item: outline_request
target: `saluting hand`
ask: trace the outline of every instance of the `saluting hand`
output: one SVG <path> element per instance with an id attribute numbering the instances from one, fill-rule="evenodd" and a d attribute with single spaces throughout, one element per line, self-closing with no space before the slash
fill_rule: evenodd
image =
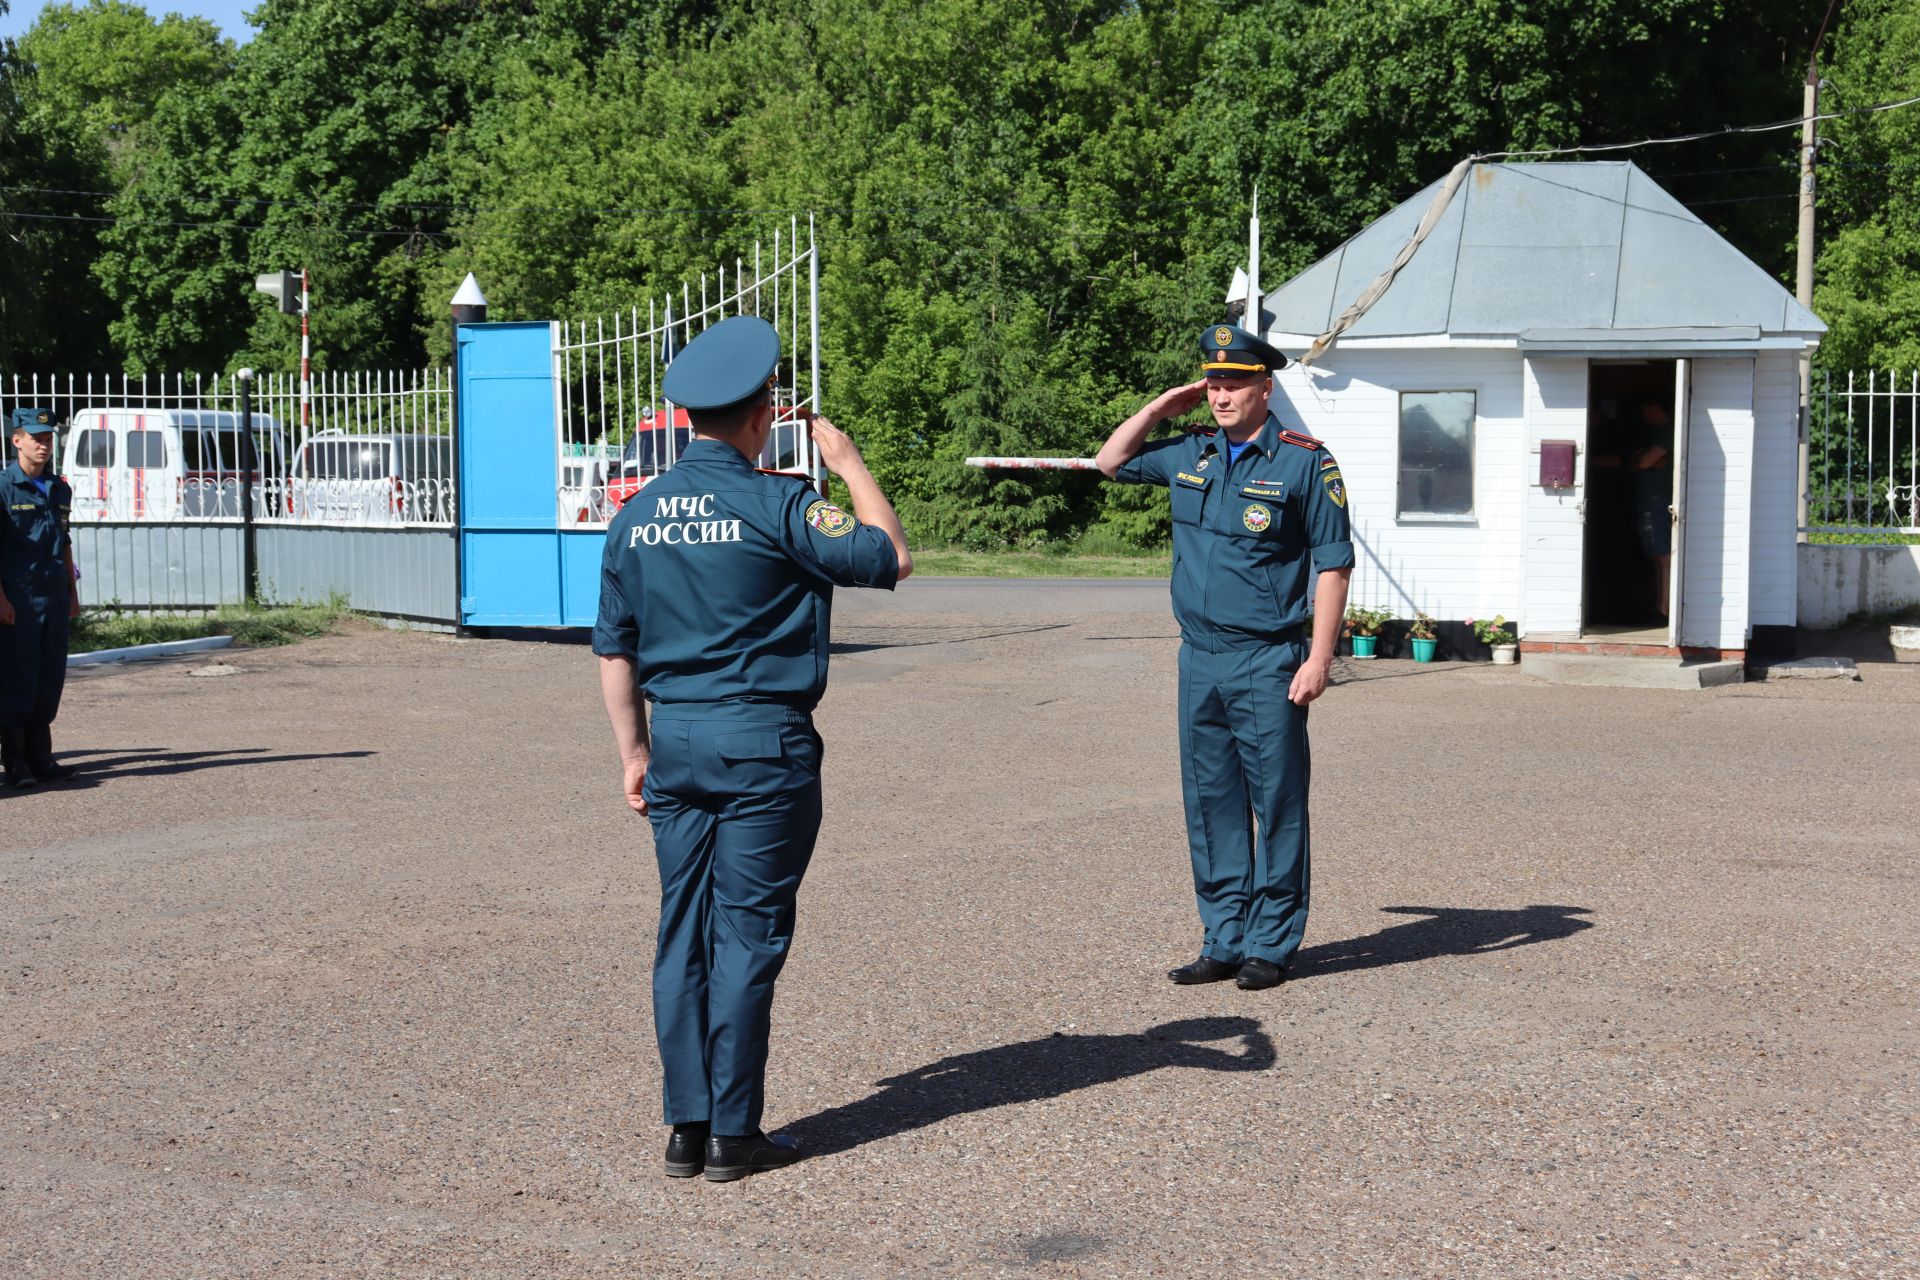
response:
<path id="1" fill-rule="evenodd" d="M 1152 404 L 1151 411 L 1156 419 L 1163 420 L 1179 417 L 1190 411 L 1206 399 L 1207 380 L 1203 378 L 1192 383 L 1171 388 L 1161 394 Z"/>
<path id="2" fill-rule="evenodd" d="M 834 475 L 844 477 L 846 469 L 851 466 L 864 466 L 860 452 L 848 435 L 836 427 L 822 415 L 814 414 L 809 420 L 810 430 L 822 462 Z"/>

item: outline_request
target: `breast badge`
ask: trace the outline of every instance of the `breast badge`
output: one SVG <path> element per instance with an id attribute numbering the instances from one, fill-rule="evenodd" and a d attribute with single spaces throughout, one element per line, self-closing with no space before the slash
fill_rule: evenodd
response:
<path id="1" fill-rule="evenodd" d="M 838 537 L 850 533 L 856 526 L 856 520 L 840 507 L 824 500 L 814 501 L 805 511 L 806 523 L 825 537 Z"/>
<path id="2" fill-rule="evenodd" d="M 1248 505 L 1243 514 L 1243 524 L 1250 531 L 1256 533 L 1264 532 L 1270 526 L 1272 518 L 1270 509 L 1264 505 L 1257 503 Z"/>

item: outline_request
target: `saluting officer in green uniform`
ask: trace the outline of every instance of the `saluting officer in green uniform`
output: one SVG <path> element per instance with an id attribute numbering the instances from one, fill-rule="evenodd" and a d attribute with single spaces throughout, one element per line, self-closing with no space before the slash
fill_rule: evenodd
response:
<path id="1" fill-rule="evenodd" d="M 1234 980 L 1244 989 L 1265 989 L 1281 982 L 1304 934 L 1309 905 L 1308 706 L 1324 692 L 1344 613 L 1353 556 L 1345 490 L 1338 465 L 1319 440 L 1283 428 L 1268 410 L 1273 374 L 1288 363 L 1283 353 L 1230 323 L 1201 334 L 1202 379 L 1167 390 L 1117 427 L 1095 458 L 1102 473 L 1119 482 L 1169 486 L 1173 526 L 1172 604 L 1181 632 L 1178 709 L 1183 790 L 1195 888 L 1204 932 L 1199 958 L 1168 973 L 1175 984 Z M 1218 429 L 1146 443 L 1155 424 L 1191 410 L 1205 400 Z"/>
<path id="2" fill-rule="evenodd" d="M 629 501 L 609 527 L 593 650 L 601 656 L 601 689 L 624 763 L 627 803 L 651 820 L 661 885 L 661 906 L 653 983 L 654 1015 L 662 1062 L 667 1175 L 729 1181 L 801 1158 L 793 1139 L 761 1130 L 771 1003 L 794 930 L 796 896 L 821 823 L 821 742 L 810 715 L 825 689 L 833 586 L 891 588 L 912 570 L 900 522 L 849 438 L 817 415 L 810 425 L 822 462 L 846 484 L 853 512 L 821 499 L 804 478 L 756 471 L 772 422 L 771 388 L 781 349 L 774 329 L 755 317 L 733 317 L 701 333 L 669 366 L 662 385 L 669 399 L 687 410 L 696 436 L 673 467 Z"/>
<path id="3" fill-rule="evenodd" d="M 0 499 L 5 501 L 7 519 L 0 523 L 0 755 L 6 788 L 21 789 L 72 777 L 74 768 L 56 763 L 51 746 L 51 725 L 57 714 L 65 679 L 69 622 L 80 613 L 69 529 L 72 494 L 66 482 L 52 473 L 53 413 L 45 408 L 18 408 L 11 415 L 11 442 L 16 456 L 0 475 Z"/>

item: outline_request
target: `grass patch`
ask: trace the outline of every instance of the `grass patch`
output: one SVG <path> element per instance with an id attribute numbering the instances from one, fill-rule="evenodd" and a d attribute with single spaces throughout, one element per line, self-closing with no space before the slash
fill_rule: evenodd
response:
<path id="1" fill-rule="evenodd" d="M 230 605 L 205 615 L 160 615 L 88 609 L 71 625 L 69 652 L 74 653 L 231 634 L 238 646 L 271 647 L 325 634 L 350 613 L 338 599 L 328 604 L 257 608 Z"/>
<path id="2" fill-rule="evenodd" d="M 1884 533 L 1809 533 L 1808 540 L 1809 544 L 1824 545 L 1920 545 L 1920 535 L 1895 533 Z"/>
<path id="3" fill-rule="evenodd" d="M 1111 578 L 1167 578 L 1171 573 L 1171 553 L 1139 555 L 1088 554 L 1069 551 L 1024 550 L 976 551 L 953 548 L 917 548 L 912 551 L 915 575 L 1014 578 L 1061 577 Z"/>

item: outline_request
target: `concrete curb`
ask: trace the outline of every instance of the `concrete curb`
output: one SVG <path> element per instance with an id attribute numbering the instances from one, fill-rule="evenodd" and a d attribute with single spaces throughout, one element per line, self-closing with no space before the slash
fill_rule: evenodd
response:
<path id="1" fill-rule="evenodd" d="M 69 668 L 93 665 L 141 660 L 230 647 L 233 643 L 233 636 L 223 635 L 108 649 L 70 655 L 67 662 Z"/>

